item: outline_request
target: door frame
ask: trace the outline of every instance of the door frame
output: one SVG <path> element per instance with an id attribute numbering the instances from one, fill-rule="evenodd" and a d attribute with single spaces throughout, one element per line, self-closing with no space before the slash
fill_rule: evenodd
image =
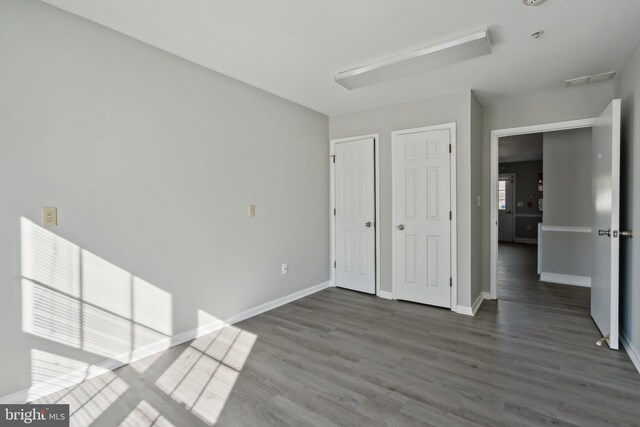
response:
<path id="1" fill-rule="evenodd" d="M 449 130 L 451 148 L 450 159 L 450 209 L 452 213 L 450 236 L 450 271 L 452 283 L 451 284 L 451 311 L 457 311 L 457 232 L 457 212 L 456 157 L 457 149 L 456 122 L 451 122 L 437 125 L 399 130 L 391 132 L 391 156 L 392 166 L 391 170 L 392 190 L 392 195 L 391 199 L 392 207 L 392 299 L 397 299 L 396 291 L 398 286 L 397 281 L 397 266 L 396 257 L 397 253 L 396 244 L 397 237 L 395 200 L 397 192 L 396 187 L 397 181 L 395 176 L 396 166 L 395 143 L 398 136 L 404 134 L 416 133 L 428 131 Z"/>
<path id="2" fill-rule="evenodd" d="M 512 204 L 512 229 L 511 238 L 510 242 L 515 242 L 516 214 L 516 209 L 517 205 L 516 198 L 516 180 L 517 178 L 515 173 L 500 173 L 498 179 L 499 180 L 503 177 L 511 177 L 512 181 L 512 188 L 511 192 Z M 497 200 L 496 203 L 497 205 Z"/>
<path id="3" fill-rule="evenodd" d="M 333 139 L 330 140 L 330 155 L 329 159 L 330 171 L 330 210 L 329 214 L 330 218 L 330 256 L 331 286 L 336 287 L 336 271 L 335 267 L 336 255 L 336 241 L 335 234 L 336 228 L 334 210 L 336 206 L 335 197 L 335 145 L 341 143 L 373 138 L 374 142 L 374 176 L 375 198 L 374 202 L 375 210 L 375 220 L 374 218 L 375 231 L 375 295 L 385 297 L 381 295 L 380 286 L 380 264 L 380 209 L 379 160 L 379 134 L 364 135 Z"/>
<path id="4" fill-rule="evenodd" d="M 498 247 L 498 208 L 497 203 L 499 171 L 499 138 L 509 136 L 546 132 L 558 131 L 593 127 L 598 119 L 596 118 L 581 119 L 548 123 L 518 127 L 493 130 L 491 131 L 490 154 L 490 203 L 489 207 L 490 213 L 490 264 L 489 273 L 490 295 L 491 299 L 497 299 L 497 269 Z"/>

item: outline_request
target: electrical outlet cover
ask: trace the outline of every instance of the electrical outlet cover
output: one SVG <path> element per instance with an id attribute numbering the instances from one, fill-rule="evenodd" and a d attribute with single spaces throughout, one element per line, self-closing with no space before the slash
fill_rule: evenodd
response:
<path id="1" fill-rule="evenodd" d="M 45 227 L 56 226 L 57 224 L 57 208 L 53 207 L 46 207 L 42 208 L 42 225 Z"/>

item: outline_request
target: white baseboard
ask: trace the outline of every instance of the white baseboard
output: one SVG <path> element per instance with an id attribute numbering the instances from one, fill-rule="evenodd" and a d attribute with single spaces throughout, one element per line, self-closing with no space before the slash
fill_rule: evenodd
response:
<path id="1" fill-rule="evenodd" d="M 538 239 L 536 238 L 515 238 L 514 241 L 516 243 L 532 244 L 536 244 L 538 243 Z"/>
<path id="2" fill-rule="evenodd" d="M 90 366 L 88 370 L 84 369 L 74 371 L 4 396 L 0 397 L 0 404 L 25 403 L 36 400 L 69 387 L 79 384 L 84 381 L 113 370 L 181 344 L 192 340 L 238 322 L 242 321 L 317 292 L 331 286 L 331 282 L 325 282 L 260 305 L 230 316 L 223 320 L 219 319 L 209 323 L 137 349 L 131 352 L 112 359 L 107 359 Z"/>
<path id="3" fill-rule="evenodd" d="M 625 331 L 620 331 L 620 340 L 631 360 L 640 374 L 640 351 L 633 346 L 627 338 Z"/>
<path id="4" fill-rule="evenodd" d="M 483 291 L 482 293 L 483 299 L 487 300 L 491 300 L 492 299 L 491 296 L 490 292 L 485 292 Z"/>
<path id="5" fill-rule="evenodd" d="M 540 281 L 553 283 L 560 284 L 570 285 L 584 287 L 591 287 L 591 279 L 590 277 L 570 275 L 545 272 L 540 273 Z"/>
<path id="6" fill-rule="evenodd" d="M 377 296 L 384 299 L 393 300 L 393 293 L 391 292 L 379 290 L 377 293 Z"/>
<path id="7" fill-rule="evenodd" d="M 481 292 L 478 296 L 470 308 L 470 306 L 457 305 L 456 313 L 470 316 L 474 316 L 480 307 L 484 299 L 491 299 L 486 297 L 487 292 Z"/>

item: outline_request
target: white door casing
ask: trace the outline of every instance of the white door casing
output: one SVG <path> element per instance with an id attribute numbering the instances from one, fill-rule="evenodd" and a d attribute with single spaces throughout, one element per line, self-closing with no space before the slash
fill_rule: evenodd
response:
<path id="1" fill-rule="evenodd" d="M 455 128 L 449 125 L 392 132 L 394 195 L 393 199 L 394 219 L 394 296 L 399 299 L 444 307 L 452 307 L 452 216 L 451 159 L 450 146 Z"/>
<path id="2" fill-rule="evenodd" d="M 505 205 L 504 209 L 499 209 L 498 221 L 499 223 L 499 232 L 498 239 L 501 241 L 506 241 L 510 242 L 514 241 L 515 231 L 515 209 L 514 205 L 515 195 L 515 176 L 511 174 L 500 175 L 499 183 L 504 181 L 505 185 Z"/>
<path id="3" fill-rule="evenodd" d="M 603 336 L 608 336 L 607 343 L 611 349 L 619 349 L 619 264 L 620 162 L 620 145 L 621 101 L 616 98 L 601 114 L 593 127 L 592 162 L 592 194 L 593 212 L 591 300 L 591 315 Z"/>
<path id="4" fill-rule="evenodd" d="M 376 246 L 375 171 L 374 138 L 369 137 L 334 144 L 334 154 L 335 234 L 335 286 L 368 293 L 376 294 Z"/>

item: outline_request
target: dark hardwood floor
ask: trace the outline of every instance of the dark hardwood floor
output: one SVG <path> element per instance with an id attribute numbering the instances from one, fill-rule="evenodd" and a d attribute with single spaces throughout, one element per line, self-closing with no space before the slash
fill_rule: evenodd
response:
<path id="1" fill-rule="evenodd" d="M 74 425 L 187 426 L 209 425 L 250 426 L 281 425 L 352 426 L 393 425 L 474 426 L 582 425 L 587 426 L 640 425 L 640 376 L 625 352 L 595 347 L 599 334 L 588 314 L 589 295 L 586 289 L 539 283 L 535 280 L 535 257 L 531 257 L 533 247 L 510 245 L 500 247 L 500 300 L 485 301 L 475 317 L 459 315 L 443 309 L 384 299 L 334 288 L 326 290 L 109 373 L 42 400 L 71 403 Z"/>

